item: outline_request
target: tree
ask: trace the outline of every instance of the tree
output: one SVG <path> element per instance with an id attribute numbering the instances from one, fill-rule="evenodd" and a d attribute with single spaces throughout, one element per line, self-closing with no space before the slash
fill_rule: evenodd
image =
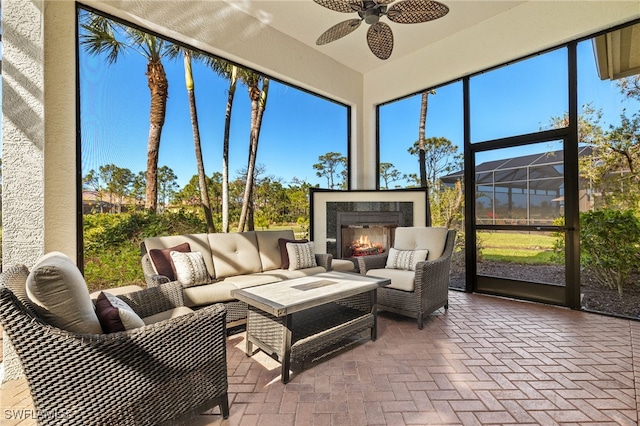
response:
<path id="1" fill-rule="evenodd" d="M 437 182 L 440 175 L 461 168 L 462 154 L 458 153 L 458 147 L 452 143 L 449 139 L 442 137 L 434 137 L 423 140 L 424 150 L 420 147 L 421 143 L 415 142 L 407 151 L 412 155 L 416 155 L 420 156 L 424 152 L 424 165 L 427 186 L 420 185 L 423 187 L 428 187 L 430 192 L 437 191 Z M 422 185 L 423 181 L 421 176 L 420 180 Z"/>
<path id="2" fill-rule="evenodd" d="M 340 175 L 342 171 L 346 169 L 346 157 L 342 156 L 342 154 L 337 152 L 329 152 L 318 157 L 319 163 L 313 164 L 313 167 L 316 171 L 316 175 L 319 177 L 325 177 L 327 180 L 328 189 L 335 189 L 336 185 L 335 178 Z"/>
<path id="3" fill-rule="evenodd" d="M 380 178 L 384 181 L 385 189 L 389 190 L 389 184 L 400 180 L 403 178 L 401 174 L 395 167 L 392 163 L 382 162 L 379 166 L 379 172 Z"/>
<path id="4" fill-rule="evenodd" d="M 104 209 L 102 195 L 102 186 L 100 180 L 100 175 L 92 168 L 83 179 L 83 187 L 89 190 L 94 191 L 98 199 L 99 210 L 100 214 L 104 212 Z"/>
<path id="5" fill-rule="evenodd" d="M 428 106 L 428 94 L 436 95 L 435 90 L 424 90 L 421 95 L 421 107 L 419 123 L 419 133 L 417 142 L 418 148 L 420 179 L 421 187 L 426 188 L 428 187 L 428 179 L 426 165 L 425 161 L 426 155 L 425 136 L 426 138 L 426 122 Z"/>
<path id="6" fill-rule="evenodd" d="M 209 57 L 207 63 L 216 73 L 229 81 L 229 86 L 227 96 L 227 101 L 225 113 L 225 120 L 223 142 L 222 169 L 222 232 L 229 233 L 229 146 L 231 117 L 239 73 L 239 68 L 235 65 L 220 59 Z"/>
<path id="7" fill-rule="evenodd" d="M 117 205 L 117 211 L 122 213 L 122 207 L 127 196 L 129 195 L 130 187 L 133 181 L 134 177 L 133 173 L 128 169 L 119 167 L 113 164 L 108 164 L 99 167 L 99 179 L 104 182 L 106 191 L 109 193 L 111 203 Z"/>
<path id="8" fill-rule="evenodd" d="M 251 102 L 251 123 L 249 153 L 246 182 L 241 212 L 238 227 L 239 232 L 244 231 L 246 226 L 249 230 L 253 230 L 254 226 L 253 221 L 249 218 L 252 205 L 252 193 L 255 177 L 254 173 L 256 164 L 259 138 L 262 122 L 268 95 L 269 79 L 252 71 L 244 70 L 241 74 L 241 79 L 248 87 L 248 91 Z"/>
<path id="9" fill-rule="evenodd" d="M 158 163 L 161 135 L 166 113 L 166 104 L 168 96 L 168 82 L 162 62 L 162 58 L 169 54 L 170 43 L 143 31 L 135 29 L 91 12 L 81 14 L 81 32 L 79 38 L 81 46 L 92 56 L 106 55 L 107 64 L 112 65 L 125 51 L 133 51 L 143 56 L 147 61 L 146 75 L 151 97 L 150 110 L 150 126 L 147 147 L 146 190 L 145 207 L 153 212 L 157 211 L 158 185 Z"/>
<path id="10" fill-rule="evenodd" d="M 179 186 L 176 181 L 177 177 L 171 168 L 167 166 L 163 166 L 158 169 L 158 178 L 159 196 L 160 204 L 163 209 L 172 198 Z"/>
<path id="11" fill-rule="evenodd" d="M 207 189 L 207 178 L 203 160 L 197 112 L 195 92 L 195 86 L 192 69 L 192 57 L 193 53 L 190 49 L 179 48 L 183 56 L 185 80 L 188 97 L 196 161 L 200 191 L 200 202 L 203 210 L 208 232 L 214 233 L 215 229 L 209 196 L 209 192 Z"/>

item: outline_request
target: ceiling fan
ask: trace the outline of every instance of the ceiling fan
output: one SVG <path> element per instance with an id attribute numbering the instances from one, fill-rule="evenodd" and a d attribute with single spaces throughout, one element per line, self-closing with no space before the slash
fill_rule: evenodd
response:
<path id="1" fill-rule="evenodd" d="M 367 34 L 368 45 L 374 55 L 383 60 L 388 59 L 392 52 L 394 43 L 393 34 L 389 25 L 379 20 L 385 15 L 393 22 L 406 24 L 421 23 L 441 18 L 449 12 L 449 8 L 445 5 L 433 0 L 402 0 L 393 5 L 389 6 L 395 0 L 313 0 L 318 4 L 334 11 L 345 13 L 357 13 L 359 18 L 351 19 L 338 23 L 327 30 L 317 39 L 316 44 L 321 45 L 329 43 L 345 36 L 357 29 L 363 21 L 370 25 Z"/>

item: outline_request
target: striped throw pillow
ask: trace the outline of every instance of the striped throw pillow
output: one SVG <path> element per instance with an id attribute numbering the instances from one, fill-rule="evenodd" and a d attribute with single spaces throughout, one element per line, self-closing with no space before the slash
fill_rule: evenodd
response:
<path id="1" fill-rule="evenodd" d="M 388 257 L 387 259 L 386 268 L 404 270 L 415 270 L 416 265 L 418 262 L 425 261 L 428 254 L 428 250 L 399 250 L 394 248 L 390 248 Z"/>

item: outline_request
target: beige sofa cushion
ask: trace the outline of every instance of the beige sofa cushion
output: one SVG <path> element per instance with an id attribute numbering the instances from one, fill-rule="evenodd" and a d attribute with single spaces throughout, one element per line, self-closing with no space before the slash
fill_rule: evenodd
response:
<path id="1" fill-rule="evenodd" d="M 189 308 L 184 306 L 180 306 L 166 311 L 161 312 L 157 314 L 142 318 L 145 325 L 150 325 L 162 321 L 193 313 L 193 310 Z"/>
<path id="2" fill-rule="evenodd" d="M 321 266 L 314 267 L 296 270 L 288 270 L 280 269 L 269 271 L 262 272 L 261 274 L 271 276 L 280 280 L 284 280 L 288 279 L 297 278 L 314 275 L 319 273 L 326 272 L 325 268 Z"/>
<path id="3" fill-rule="evenodd" d="M 208 273 L 212 278 L 216 278 L 216 273 L 212 259 L 208 236 L 207 234 L 188 234 L 184 235 L 178 235 L 154 237 L 145 238 L 144 243 L 147 251 L 154 249 L 164 249 L 173 247 L 183 243 L 188 242 L 191 250 L 191 252 L 198 252 L 202 253 Z M 153 261 L 151 262 L 155 269 Z"/>
<path id="4" fill-rule="evenodd" d="M 448 230 L 446 227 L 397 227 L 395 234 L 394 248 L 401 250 L 409 250 L 424 249 L 428 250 L 427 260 L 435 260 L 439 258 L 444 251 Z"/>
<path id="5" fill-rule="evenodd" d="M 262 267 L 262 271 L 266 271 L 278 269 L 281 267 L 281 254 L 278 240 L 282 238 L 291 240 L 294 239 L 294 234 L 293 230 L 280 230 L 276 231 L 257 231 L 256 234 L 257 241 Z"/>
<path id="6" fill-rule="evenodd" d="M 218 282 L 199 286 L 184 288 L 183 292 L 186 305 L 193 307 L 234 300 L 236 299 L 231 296 L 231 291 L 236 289 L 256 286 L 280 281 L 283 279 L 270 272 L 265 273 L 257 273 L 232 276 Z"/>
<path id="7" fill-rule="evenodd" d="M 237 288 L 232 282 L 219 281 L 214 283 L 191 287 L 184 288 L 183 292 L 184 302 L 186 306 L 191 307 L 204 306 L 216 303 L 230 302 L 235 299 L 231 296 L 231 291 Z"/>
<path id="8" fill-rule="evenodd" d="M 209 242 L 210 247 L 217 278 L 222 278 L 239 275 L 261 272 L 262 268 L 261 259 L 258 250 L 256 235 L 256 231 L 251 231 L 240 233 L 222 233 L 208 234 Z"/>
<path id="9" fill-rule="evenodd" d="M 415 275 L 415 271 L 385 268 L 386 269 L 373 269 L 367 271 L 366 275 L 391 279 L 391 283 L 385 287 L 387 288 L 402 290 L 410 292 L 414 290 Z"/>
<path id="10" fill-rule="evenodd" d="M 82 334 L 102 334 L 102 329 L 94 308 L 85 280 L 77 267 L 71 259 L 61 252 L 52 252 L 40 258 L 29 274 L 26 285 L 27 296 L 35 304 L 39 314 L 45 321 L 54 326 L 72 332 Z"/>

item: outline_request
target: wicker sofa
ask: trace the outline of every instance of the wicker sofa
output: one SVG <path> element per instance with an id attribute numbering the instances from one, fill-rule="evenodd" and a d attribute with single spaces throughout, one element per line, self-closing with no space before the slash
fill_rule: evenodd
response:
<path id="1" fill-rule="evenodd" d="M 196 311 L 184 307 L 181 285 L 172 283 L 120 296 L 118 303 L 124 302 L 145 324 L 117 332 L 102 332 L 103 317 L 90 297 L 82 276 L 71 260 L 59 253 L 45 255 L 30 271 L 23 265 L 10 266 L 0 276 L 0 320 L 27 380 L 38 418 L 38 424 L 67 425 L 150 425 L 181 424 L 196 415 L 218 405 L 224 419 L 229 416 L 226 352 L 226 326 L 224 305 L 218 304 Z M 116 309 L 116 315 L 122 315 L 121 309 Z"/>
<path id="2" fill-rule="evenodd" d="M 276 282 L 288 279 L 312 275 L 330 270 L 332 258 L 330 254 L 314 254 L 315 264 L 287 265 L 284 257 L 287 252 L 286 242 L 296 241 L 292 230 L 236 232 L 163 236 L 147 238 L 142 242 L 142 267 L 148 288 L 169 282 L 180 281 L 183 286 L 185 305 L 196 309 L 216 303 L 223 303 L 227 310 L 227 326 L 231 327 L 242 323 L 247 319 L 247 305 L 231 297 L 231 290 Z M 206 269 L 206 280 L 179 279 L 180 271 L 169 270 L 167 264 L 167 254 L 180 247 L 183 249 L 188 242 L 188 251 L 201 253 Z M 169 276 L 172 271 L 174 276 Z"/>

